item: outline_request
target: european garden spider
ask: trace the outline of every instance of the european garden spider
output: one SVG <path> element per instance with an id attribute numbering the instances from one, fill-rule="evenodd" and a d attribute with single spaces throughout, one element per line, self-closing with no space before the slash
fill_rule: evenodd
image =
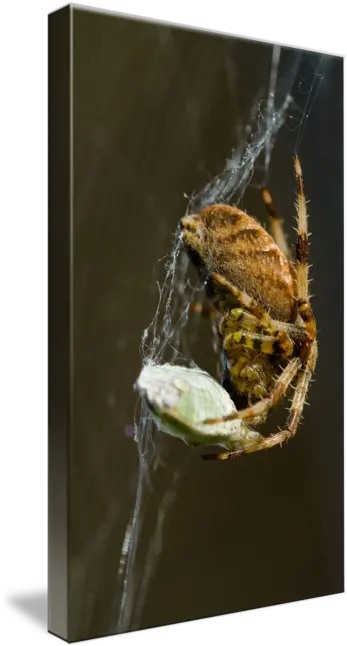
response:
<path id="1" fill-rule="evenodd" d="M 273 447 L 281 444 L 295 435 L 302 413 L 309 384 L 316 365 L 317 353 L 317 337 L 315 319 L 310 303 L 308 284 L 308 245 L 307 214 L 300 160 L 295 154 L 294 165 L 299 194 L 296 201 L 297 221 L 296 263 L 291 260 L 281 222 L 277 216 L 269 191 L 263 188 L 262 195 L 269 214 L 271 235 L 252 217 L 235 207 L 219 204 L 205 207 L 197 214 L 187 215 L 181 219 L 182 238 L 187 250 L 205 283 L 209 304 L 207 308 L 221 347 L 224 368 L 235 392 L 246 398 L 248 406 L 225 418 L 204 420 L 207 425 L 238 418 L 255 425 L 264 422 L 269 412 L 286 393 L 289 386 L 295 381 L 295 390 L 285 428 L 242 450 L 209 455 L 204 458 L 227 460 L 236 456 Z"/>

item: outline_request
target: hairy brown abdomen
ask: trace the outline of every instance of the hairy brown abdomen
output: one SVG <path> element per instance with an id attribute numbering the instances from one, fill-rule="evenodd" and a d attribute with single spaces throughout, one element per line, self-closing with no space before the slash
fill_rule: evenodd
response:
<path id="1" fill-rule="evenodd" d="M 294 272 L 288 260 L 276 245 L 273 239 L 255 219 L 235 207 L 224 205 L 213 205 L 204 208 L 199 214 L 186 216 L 181 221 L 183 239 L 186 245 L 202 263 L 207 273 L 217 272 L 240 289 L 244 290 L 266 308 L 274 318 L 284 321 L 294 321 L 296 314 L 295 285 Z"/>

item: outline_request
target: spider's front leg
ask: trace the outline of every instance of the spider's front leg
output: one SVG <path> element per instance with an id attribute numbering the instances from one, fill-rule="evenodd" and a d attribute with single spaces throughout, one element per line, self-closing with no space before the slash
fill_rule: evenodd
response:
<path id="1" fill-rule="evenodd" d="M 264 438 L 259 442 L 244 449 L 234 452 L 224 452 L 216 454 L 208 454 L 202 457 L 206 460 L 230 460 L 247 453 L 250 453 L 267 449 L 272 448 L 277 445 L 282 445 L 282 443 L 294 437 L 295 435 L 301 418 L 307 392 L 312 375 L 311 369 L 307 366 L 300 372 L 290 410 L 284 429 L 275 434 L 268 437 Z"/>
<path id="2" fill-rule="evenodd" d="M 301 366 L 301 361 L 298 357 L 291 359 L 281 374 L 276 381 L 274 386 L 268 396 L 249 407 L 242 410 L 221 418 L 204 419 L 204 424 L 216 424 L 221 422 L 230 421 L 237 419 L 241 419 L 248 422 L 255 418 L 265 414 L 274 406 L 275 406 L 285 393 L 288 387 L 294 378 Z"/>
<path id="3" fill-rule="evenodd" d="M 265 437 L 258 442 L 251 445 L 244 449 L 234 452 L 225 452 L 204 455 L 202 459 L 211 460 L 230 460 L 241 455 L 271 448 L 276 445 L 281 444 L 295 435 L 301 416 L 306 394 L 311 377 L 311 371 L 307 365 L 299 374 L 298 380 L 288 419 L 284 430 L 277 433 L 269 437 Z M 289 363 L 278 379 L 269 397 L 244 410 L 229 416 L 222 418 L 224 421 L 237 419 L 241 419 L 249 421 L 260 414 L 270 410 L 281 398 L 285 393 L 300 369 L 301 363 L 300 359 L 294 358 Z M 223 420 L 211 419 L 204 422 L 207 424 L 214 424 Z"/>

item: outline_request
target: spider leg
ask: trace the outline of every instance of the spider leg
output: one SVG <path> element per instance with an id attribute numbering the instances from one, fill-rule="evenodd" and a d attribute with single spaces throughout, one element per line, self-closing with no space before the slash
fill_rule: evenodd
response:
<path id="1" fill-rule="evenodd" d="M 291 259 L 291 254 L 284 231 L 283 226 L 283 220 L 279 218 L 269 190 L 265 186 L 261 190 L 261 195 L 269 216 L 270 232 L 275 242 L 279 248 L 290 261 Z"/>
<path id="2" fill-rule="evenodd" d="M 243 291 L 238 288 L 220 274 L 216 272 L 212 272 L 209 277 L 216 283 L 225 290 L 243 307 L 257 318 L 261 326 L 269 332 L 273 332 L 274 330 L 271 317 L 265 309 L 253 298 Z"/>
<path id="3" fill-rule="evenodd" d="M 221 275 L 215 272 L 210 274 L 210 278 L 221 287 L 230 293 L 237 302 L 254 316 L 257 318 L 260 325 L 264 330 L 272 336 L 275 336 L 278 343 L 283 349 L 283 353 L 290 355 L 292 346 L 292 343 L 289 336 L 283 328 L 279 329 L 270 315 L 257 301 L 245 292 L 241 290 L 231 283 Z"/>
<path id="4" fill-rule="evenodd" d="M 306 206 L 301 166 L 297 154 L 294 158 L 294 165 L 298 187 L 298 194 L 295 204 L 297 212 L 297 221 L 298 227 L 297 231 L 296 254 L 297 288 L 297 294 L 299 301 L 308 301 L 308 255 L 309 251 L 308 236 L 308 226 L 307 228 L 308 216 Z"/>
<path id="5" fill-rule="evenodd" d="M 273 388 L 268 397 L 261 400 L 249 407 L 218 419 L 213 418 L 204 420 L 204 424 L 213 424 L 238 419 L 242 419 L 248 422 L 255 418 L 268 412 L 270 408 L 276 405 L 285 393 L 288 387 L 294 378 L 301 366 L 301 361 L 298 357 L 291 359 L 275 383 Z"/>
<path id="6" fill-rule="evenodd" d="M 219 327 L 220 333 L 225 336 L 232 331 L 235 331 L 241 328 L 253 332 L 263 332 L 264 330 L 260 323 L 258 318 L 242 307 L 235 307 L 227 312 L 220 320 Z"/>
<path id="7" fill-rule="evenodd" d="M 271 355 L 274 354 L 281 354 L 289 357 L 293 354 L 294 346 L 290 339 L 285 342 L 275 336 L 263 335 L 240 329 L 239 329 L 224 336 L 223 346 L 226 351 L 231 350 L 238 344 L 249 349 L 255 350 L 263 354 Z"/>
<path id="8" fill-rule="evenodd" d="M 219 323 L 219 333 L 224 340 L 222 345 L 227 352 L 231 350 L 238 344 L 250 349 L 258 351 L 264 354 L 272 354 L 276 353 L 291 356 L 293 349 L 293 345 L 289 342 L 283 344 L 283 337 L 278 339 L 276 335 L 264 335 L 264 329 L 260 324 L 258 318 L 244 309 L 240 308 L 234 308 L 222 317 Z M 291 326 L 296 330 L 296 326 Z"/>
<path id="9" fill-rule="evenodd" d="M 241 455 L 271 448 L 277 445 L 282 445 L 282 443 L 292 438 L 296 433 L 302 414 L 303 408 L 305 403 L 305 399 L 312 376 L 311 364 L 314 367 L 316 356 L 316 344 L 312 344 L 311 351 L 308 363 L 300 370 L 294 395 L 287 420 L 284 429 L 273 435 L 263 438 L 257 443 L 239 451 L 231 452 L 223 452 L 216 454 L 208 454 L 203 456 L 203 459 L 212 460 L 230 460 Z"/>
<path id="10" fill-rule="evenodd" d="M 308 219 L 301 166 L 298 156 L 294 155 L 294 164 L 298 188 L 298 195 L 296 203 L 298 230 L 297 228 L 296 257 L 297 289 L 298 307 L 298 311 L 304 323 L 304 327 L 310 336 L 311 340 L 316 339 L 316 325 L 312 309 L 309 301 L 308 258 L 309 253 L 308 232 L 308 227 L 307 225 Z"/>
<path id="11" fill-rule="evenodd" d="M 246 310 L 240 307 L 237 307 L 227 312 L 221 319 L 219 325 L 219 331 L 223 337 L 242 328 L 251 332 L 264 333 L 265 329 L 261 325 L 258 318 Z M 272 325 L 276 331 L 284 331 L 292 340 L 304 343 L 310 338 L 305 329 L 297 325 L 272 319 Z"/>

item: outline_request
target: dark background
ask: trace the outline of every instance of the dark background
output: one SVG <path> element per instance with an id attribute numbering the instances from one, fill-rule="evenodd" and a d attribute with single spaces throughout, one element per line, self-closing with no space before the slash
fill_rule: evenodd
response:
<path id="1" fill-rule="evenodd" d="M 138 464 L 136 445 L 124 434 L 127 425 L 132 423 L 135 401 L 133 385 L 141 368 L 139 346 L 142 330 L 151 322 L 158 298 L 152 271 L 157 260 L 170 252 L 175 228 L 188 203 L 184 195 L 202 189 L 212 174 L 221 170 L 234 142 L 235 125 L 242 116 L 245 123 L 260 92 L 268 90 L 272 46 L 73 9 L 74 264 L 74 378 L 73 427 L 70 439 L 70 512 L 69 521 L 70 607 L 69 620 L 71 640 L 115 632 L 117 623 L 117 574 L 124 531 L 133 506 L 132 485 Z M 192 452 L 187 473 L 164 527 L 163 551 L 144 606 L 142 628 L 339 592 L 343 590 L 343 222 L 343 181 L 342 58 L 325 58 L 324 78 L 303 134 L 300 152 L 310 216 L 313 304 L 319 328 L 319 355 L 316 380 L 311 388 L 303 422 L 295 439 L 282 448 L 249 456 L 231 463 L 205 462 Z M 293 90 L 298 109 L 280 135 L 272 157 L 270 187 L 288 232 L 294 224 L 292 156 L 302 113 L 320 56 L 304 53 Z M 196 348 L 196 362 L 214 374 L 215 366 L 208 328 Z M 257 190 L 249 187 L 242 206 L 265 222 L 265 213 Z M 176 440 L 172 459 L 177 463 L 186 456 L 187 448 Z"/>

